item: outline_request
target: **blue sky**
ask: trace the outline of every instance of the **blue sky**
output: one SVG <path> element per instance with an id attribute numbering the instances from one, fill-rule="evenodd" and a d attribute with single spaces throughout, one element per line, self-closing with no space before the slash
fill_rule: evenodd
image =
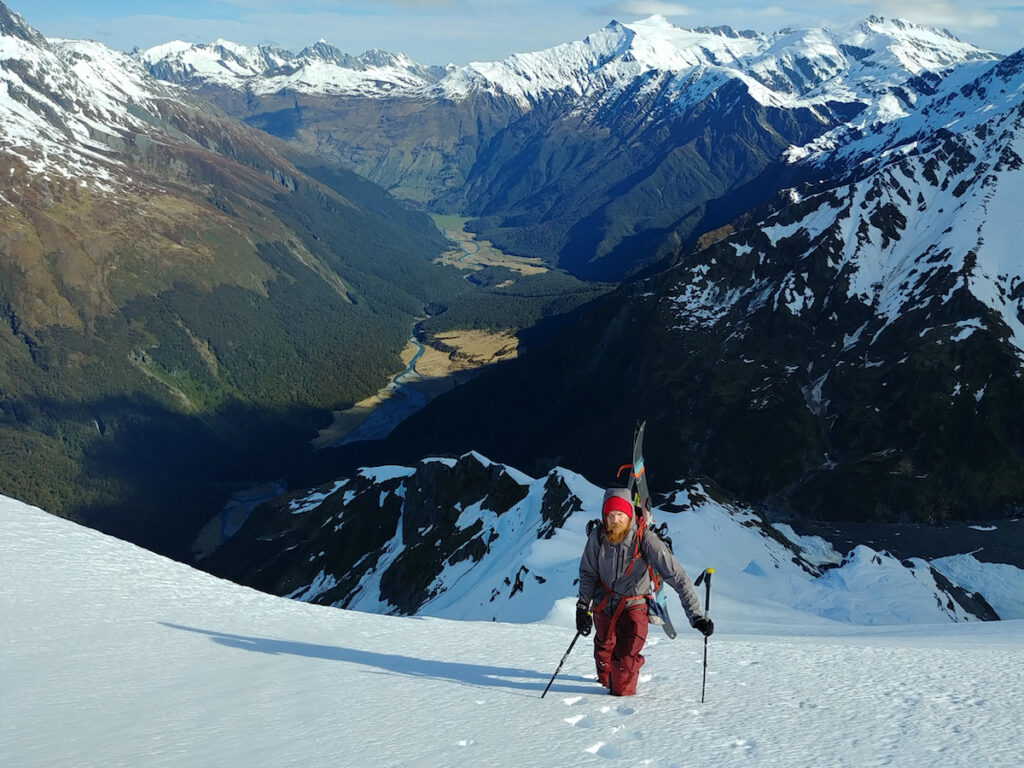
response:
<path id="1" fill-rule="evenodd" d="M 871 14 L 900 18 L 947 29 L 964 40 L 1004 54 L 1024 48 L 1024 7 L 1021 0 L 865 0 L 773 2 L 769 0 L 737 0 L 738 4 L 700 0 L 364 0 L 333 2 L 329 0 L 187 0 L 139 2 L 135 0 L 3 0 L 44 35 L 56 37 L 91 38 L 117 48 L 147 47 L 174 39 L 205 43 L 221 37 L 245 44 L 271 43 L 296 51 L 322 38 L 353 54 L 372 48 L 401 51 L 426 65 L 500 59 L 513 52 L 536 50 L 583 37 L 614 19 L 627 22 L 659 12 L 681 27 L 727 24 L 736 28 L 770 32 L 787 26 L 799 28 L 856 20 Z"/>

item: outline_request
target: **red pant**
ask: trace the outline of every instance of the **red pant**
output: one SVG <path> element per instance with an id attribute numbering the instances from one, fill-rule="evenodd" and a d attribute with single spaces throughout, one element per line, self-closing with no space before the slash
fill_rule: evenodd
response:
<path id="1" fill-rule="evenodd" d="M 645 604 L 641 602 L 638 606 L 620 611 L 612 628 L 613 617 L 601 610 L 594 613 L 595 638 L 594 645 L 594 654 L 599 682 L 610 690 L 613 695 L 628 696 L 635 694 L 639 671 L 645 660 L 641 652 L 648 634 L 648 618 Z"/>

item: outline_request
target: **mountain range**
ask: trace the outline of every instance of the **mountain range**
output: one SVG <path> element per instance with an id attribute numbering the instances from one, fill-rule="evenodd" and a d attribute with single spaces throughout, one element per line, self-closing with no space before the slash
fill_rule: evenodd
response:
<path id="1" fill-rule="evenodd" d="M 602 484 L 613 482 L 636 421 L 646 419 L 654 490 L 693 481 L 770 519 L 943 522 L 1019 516 L 1024 500 L 1024 427 L 1014 405 L 1020 398 L 1024 280 L 1012 248 L 1022 224 L 1014 213 L 1021 166 L 1022 56 L 999 57 L 937 30 L 878 16 L 838 27 L 766 34 L 723 28 L 684 30 L 659 17 L 609 25 L 583 40 L 494 62 L 438 69 L 380 50 L 351 57 L 323 40 L 296 55 L 276 48 L 174 42 L 128 55 L 92 43 L 46 39 L 1 5 L 0 172 L 4 173 L 0 298 L 6 321 L 0 387 L 8 475 L 0 489 L 97 525 L 82 509 L 102 506 L 105 529 L 182 556 L 207 514 L 230 491 L 284 472 L 292 494 L 331 485 L 373 463 L 414 466 L 429 454 L 477 452 L 541 478 L 559 465 Z M 414 322 L 464 299 L 467 282 L 432 262 L 446 246 L 432 221 L 415 208 L 470 217 L 469 229 L 515 256 L 538 257 L 561 274 L 620 286 L 534 338 L 528 353 L 442 395 L 383 440 L 301 454 L 330 408 L 356 401 L 387 379 Z M 541 304 L 580 292 L 580 284 L 547 277 Z M 476 294 L 487 307 L 516 297 L 492 291 Z M 487 325 L 481 308 L 460 322 Z"/>
<path id="2" fill-rule="evenodd" d="M 765 175 L 787 147 L 805 145 L 832 128 L 852 121 L 906 114 L 927 84 L 917 76 L 967 62 L 994 60 L 995 56 L 943 33 L 898 20 L 875 18 L 835 28 L 765 34 L 726 28 L 684 30 L 657 16 L 631 24 L 614 23 L 580 41 L 499 61 L 450 68 L 443 74 L 398 56 L 383 57 L 378 51 L 345 60 L 326 45 L 298 54 L 240 46 L 168 44 L 139 54 L 153 73 L 202 93 L 228 112 L 322 157 L 337 159 L 401 198 L 474 217 L 473 229 L 510 252 L 543 259 L 583 278 L 617 280 L 651 265 L 697 235 L 722 224 L 779 188 L 777 170 Z"/>
<path id="3" fill-rule="evenodd" d="M 706 477 L 781 514 L 813 518 L 938 521 L 1020 515 L 1024 426 L 1014 404 L 1021 394 L 1021 268 L 1011 244 L 1024 235 L 1014 209 L 1021 179 L 1021 56 L 951 75 L 898 126 L 883 122 L 822 137 L 823 148 L 796 163 L 823 172 L 818 181 L 789 189 L 761 209 L 708 236 L 702 247 L 680 255 L 674 267 L 630 286 L 583 318 L 549 349 L 517 363 L 506 376 L 484 378 L 405 424 L 395 434 L 395 444 L 437 445 L 436 432 L 445 431 L 448 451 L 475 449 L 533 471 L 546 462 L 565 463 L 595 477 L 623 463 L 624 437 L 638 418 L 648 418 L 652 451 L 675 476 Z M 481 429 L 475 425 L 491 403 L 534 417 L 541 430 Z"/>
<path id="4" fill-rule="evenodd" d="M 439 616 L 474 621 L 541 621 L 574 587 L 588 519 L 599 506 L 603 490 L 577 474 L 557 467 L 538 479 L 471 452 L 455 459 L 426 458 L 415 466 L 368 467 L 319 488 L 297 492 L 259 507 L 238 531 L 198 564 L 206 570 L 262 591 L 314 603 L 374 613 Z M 733 589 L 745 578 L 753 591 L 769 569 L 828 592 L 826 584 L 882 579 L 913 586 L 934 622 L 994 620 L 1001 618 L 981 593 L 955 583 L 941 572 L 945 559 L 934 565 L 919 557 L 898 558 L 857 546 L 844 557 L 821 538 L 797 536 L 788 525 L 771 526 L 752 510 L 730 502 L 695 481 L 673 485 L 653 514 L 682 558 L 709 557 L 717 547 L 731 552 L 721 558 L 732 563 L 727 577 Z M 881 599 L 876 609 L 843 618 L 858 623 L 872 623 L 891 608 Z M 830 600 L 823 594 L 805 607 L 820 611 Z M 1018 608 L 1005 608 L 1012 619 Z M 986 568 L 1008 567 L 987 563 Z"/>
<path id="5" fill-rule="evenodd" d="M 1012 243 L 1024 235 L 1014 207 L 1020 182 L 1022 87 L 1020 53 L 1001 60 L 970 54 L 941 72 L 921 69 L 847 121 L 774 158 L 754 183 L 763 202 L 676 251 L 671 266 L 631 283 L 583 315 L 551 344 L 460 389 L 402 424 L 387 443 L 322 458 L 293 480 L 314 483 L 369 461 L 411 461 L 433 450 L 458 455 L 472 449 L 537 474 L 561 464 L 610 482 L 626 451 L 625 439 L 639 419 L 649 420 L 650 467 L 666 481 L 699 477 L 718 484 L 779 518 L 928 522 L 1019 515 L 1024 494 L 1024 427 L 1014 405 L 1020 397 L 1024 280 Z M 923 33 L 913 26 L 871 19 L 862 28 L 883 27 Z M 725 209 L 736 201 L 728 195 L 715 203 Z M 493 419 L 495 402 L 508 417 Z M 876 57 L 861 50 L 859 65 Z"/>

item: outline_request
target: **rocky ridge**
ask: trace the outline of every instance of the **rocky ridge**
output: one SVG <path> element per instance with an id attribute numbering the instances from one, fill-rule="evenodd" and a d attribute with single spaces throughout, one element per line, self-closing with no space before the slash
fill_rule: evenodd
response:
<path id="1" fill-rule="evenodd" d="M 319 604 L 379 613 L 432 616 L 480 621 L 540 621 L 557 601 L 570 598 L 589 520 L 600 503 L 602 491 L 574 473 L 557 468 L 538 480 L 474 453 L 457 458 L 431 458 L 411 467 L 370 467 L 314 490 L 302 491 L 258 507 L 240 530 L 200 565 L 216 573 L 269 592 Z M 750 510 L 713 495 L 698 483 L 679 482 L 655 509 L 655 517 L 666 524 L 685 566 L 693 573 L 691 542 L 696 533 L 713 527 L 730 552 L 716 570 L 725 578 L 750 581 L 751 589 L 765 569 L 783 569 L 794 579 L 820 584 L 822 605 L 828 604 L 827 590 L 868 577 L 908 581 L 934 600 L 936 621 L 992 620 L 999 618 L 982 596 L 961 588 L 922 558 L 899 560 L 861 545 L 843 557 L 820 539 L 795 536 L 789 528 L 770 526 Z"/>

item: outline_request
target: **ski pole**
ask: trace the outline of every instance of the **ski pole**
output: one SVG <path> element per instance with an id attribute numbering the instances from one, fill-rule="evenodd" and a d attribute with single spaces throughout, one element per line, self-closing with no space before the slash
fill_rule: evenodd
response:
<path id="1" fill-rule="evenodd" d="M 563 656 L 558 666 L 544 690 L 541 696 L 543 698 L 561 670 L 564 664 L 581 633 L 578 630 L 564 655 Z"/>
<path id="2" fill-rule="evenodd" d="M 714 568 L 707 568 L 698 576 L 695 582 L 695 586 L 699 587 L 703 580 L 706 584 L 705 617 L 709 618 L 710 604 L 711 577 L 714 572 Z M 704 703 L 705 699 L 706 676 L 708 663 L 707 660 L 707 651 L 708 639 L 706 635 L 704 637 L 704 648 L 703 671 L 702 688 L 701 703 Z"/>

